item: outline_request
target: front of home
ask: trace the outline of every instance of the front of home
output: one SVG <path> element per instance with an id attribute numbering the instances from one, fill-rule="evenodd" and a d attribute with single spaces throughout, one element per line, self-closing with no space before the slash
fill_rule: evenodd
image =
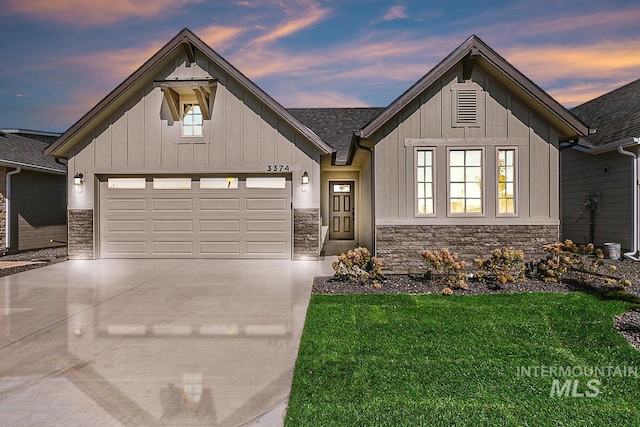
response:
<path id="1" fill-rule="evenodd" d="M 503 245 L 520 248 L 558 241 L 560 220 L 559 193 L 559 144 L 588 133 L 587 127 L 477 38 L 470 38 L 388 107 L 375 109 L 285 109 L 189 31 L 185 29 L 75 124 L 47 152 L 68 159 L 69 254 L 71 258 L 267 258 L 312 259 L 343 247 L 367 246 L 384 258 L 390 271 L 405 272 L 419 263 L 421 249 L 451 247 L 471 257 Z"/>

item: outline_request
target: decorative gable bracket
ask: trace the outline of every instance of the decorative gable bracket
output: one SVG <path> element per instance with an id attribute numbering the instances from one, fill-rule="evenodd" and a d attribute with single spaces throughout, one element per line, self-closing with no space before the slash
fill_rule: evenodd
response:
<path id="1" fill-rule="evenodd" d="M 187 67 L 190 67 L 194 62 L 195 64 L 195 50 L 193 45 L 188 38 L 189 37 L 185 37 L 182 42 L 182 45 L 185 51 L 187 58 Z"/>
<path id="2" fill-rule="evenodd" d="M 181 95 L 195 95 L 197 101 L 202 113 L 203 119 L 210 121 L 216 85 L 218 80 L 210 79 L 204 80 L 170 80 L 154 81 L 154 87 L 160 87 L 169 108 L 169 110 L 174 121 L 181 121 L 180 106 L 180 101 Z"/>
<path id="3" fill-rule="evenodd" d="M 466 56 L 463 61 L 463 80 L 466 81 L 470 80 L 472 75 L 476 60 L 479 58 L 480 54 L 477 48 L 473 47 Z"/>

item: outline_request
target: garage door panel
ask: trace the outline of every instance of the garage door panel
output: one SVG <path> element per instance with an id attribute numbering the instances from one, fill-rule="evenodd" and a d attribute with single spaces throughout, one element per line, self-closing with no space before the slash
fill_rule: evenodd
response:
<path id="1" fill-rule="evenodd" d="M 196 188 L 181 190 L 153 190 L 149 181 L 146 189 L 107 189 L 104 182 L 100 186 L 100 256 L 107 258 L 136 257 L 145 258 L 198 257 L 221 258 L 291 258 L 291 198 L 289 181 L 286 189 L 247 189 L 242 186 L 236 189 L 204 189 Z"/>
<path id="2" fill-rule="evenodd" d="M 284 254 L 286 251 L 286 242 L 276 242 L 250 241 L 246 241 L 246 250 L 247 254 L 256 255 L 261 254 L 259 255 L 274 254 L 279 253 Z"/>
<path id="3" fill-rule="evenodd" d="M 147 212 L 147 202 L 146 198 L 137 198 L 126 198 L 108 199 L 107 204 L 107 211 L 134 211 Z"/>
<path id="4" fill-rule="evenodd" d="M 200 227 L 199 230 L 201 232 L 240 232 L 240 220 L 236 219 L 204 220 L 201 219 L 199 222 Z"/>
<path id="5" fill-rule="evenodd" d="M 157 211 L 185 211 L 189 212 L 193 210 L 193 198 L 177 198 L 173 199 L 167 198 L 157 199 L 159 198 L 153 198 L 153 209 Z"/>
<path id="6" fill-rule="evenodd" d="M 153 232 L 193 232 L 193 220 L 172 220 L 153 220 Z"/>
<path id="7" fill-rule="evenodd" d="M 107 244 L 109 254 L 134 255 L 145 255 L 147 252 L 147 245 L 146 241 L 109 241 Z"/>
<path id="8" fill-rule="evenodd" d="M 234 241 L 226 242 L 217 241 L 215 242 L 200 242 L 200 253 L 203 255 L 223 255 L 236 256 L 236 257 L 240 255 L 240 244 L 238 241 Z"/>
<path id="9" fill-rule="evenodd" d="M 114 219 L 106 222 L 107 226 L 107 231 L 111 233 L 134 233 L 138 232 L 145 233 L 147 232 L 147 221 L 143 219 L 137 220 L 125 220 L 127 219 L 120 220 Z"/>
<path id="10" fill-rule="evenodd" d="M 283 198 L 246 198 L 246 211 L 281 211 L 283 212 L 288 210 L 287 200 Z"/>
<path id="11" fill-rule="evenodd" d="M 170 255 L 188 255 L 193 254 L 193 249 L 194 249 L 192 241 L 153 241 L 153 254 Z"/>
<path id="12" fill-rule="evenodd" d="M 200 211 L 227 211 L 240 212 L 240 203 L 239 199 L 235 198 L 230 198 L 210 199 L 200 199 L 199 206 Z"/>
<path id="13" fill-rule="evenodd" d="M 288 224 L 286 220 L 257 220 L 248 219 L 246 222 L 246 232 L 276 232 L 281 233 L 285 232 L 288 228 Z"/>

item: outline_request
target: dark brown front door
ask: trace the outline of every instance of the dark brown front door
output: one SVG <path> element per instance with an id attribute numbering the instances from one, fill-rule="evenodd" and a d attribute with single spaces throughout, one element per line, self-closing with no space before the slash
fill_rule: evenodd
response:
<path id="1" fill-rule="evenodd" d="M 354 240 L 354 218 L 355 214 L 354 197 L 354 181 L 330 181 L 330 207 L 331 211 L 330 216 L 330 239 L 337 240 Z"/>

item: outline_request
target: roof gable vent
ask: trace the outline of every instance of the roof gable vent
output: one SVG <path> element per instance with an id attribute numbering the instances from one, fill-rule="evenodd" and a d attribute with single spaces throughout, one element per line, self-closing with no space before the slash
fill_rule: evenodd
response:
<path id="1" fill-rule="evenodd" d="M 455 95 L 455 110 L 454 114 L 455 120 L 457 126 L 473 125 L 477 125 L 478 108 L 477 107 L 477 91 L 474 89 L 457 89 L 454 91 Z"/>

